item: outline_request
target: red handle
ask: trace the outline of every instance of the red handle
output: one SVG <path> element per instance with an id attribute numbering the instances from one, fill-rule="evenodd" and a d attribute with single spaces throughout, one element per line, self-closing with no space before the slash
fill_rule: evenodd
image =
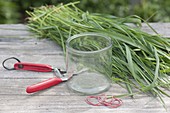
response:
<path id="1" fill-rule="evenodd" d="M 51 72 L 53 70 L 51 66 L 46 64 L 40 64 L 30 63 L 22 62 L 18 62 L 14 64 L 14 68 L 17 70 L 27 70 L 31 71 L 44 72 Z"/>
<path id="2" fill-rule="evenodd" d="M 27 93 L 31 93 L 46 89 L 53 86 L 58 84 L 62 82 L 62 79 L 61 78 L 53 77 L 55 78 L 51 78 L 47 80 L 41 82 L 37 84 L 31 85 L 33 86 L 28 86 L 26 90 Z"/>

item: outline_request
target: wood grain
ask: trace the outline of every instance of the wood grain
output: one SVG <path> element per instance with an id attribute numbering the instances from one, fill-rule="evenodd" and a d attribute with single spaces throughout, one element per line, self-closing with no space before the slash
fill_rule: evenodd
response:
<path id="1" fill-rule="evenodd" d="M 167 106 L 167 110 L 165 110 L 158 100 L 145 94 L 141 94 L 132 99 L 128 97 L 122 98 L 124 104 L 120 107 L 115 109 L 111 109 L 103 106 L 97 107 L 86 104 L 84 100 L 87 96 L 82 95 L 71 91 L 67 88 L 66 82 L 62 83 L 58 85 L 38 93 L 32 94 L 27 94 L 25 91 L 26 87 L 30 85 L 55 76 L 53 73 L 46 73 L 22 71 L 6 71 L 0 64 L 0 113 L 112 113 L 110 112 L 117 113 L 170 113 L 170 98 L 164 97 L 165 102 Z M 21 24 L 15 24 L 11 25 L 0 25 L 0 62 L 7 58 L 12 56 L 17 57 L 22 61 L 38 63 L 43 63 L 52 65 L 54 67 L 65 68 L 65 59 L 61 48 L 53 42 L 47 39 L 40 40 L 36 38 L 35 34 L 30 33 L 25 25 Z M 151 23 L 151 26 L 159 33 L 166 37 L 170 37 L 170 23 Z M 118 85 L 113 83 L 111 88 L 105 94 L 111 95 L 115 95 L 127 93 L 125 89 L 122 88 Z M 146 24 L 143 24 L 142 30 L 152 34 L 154 34 L 147 26 Z"/>

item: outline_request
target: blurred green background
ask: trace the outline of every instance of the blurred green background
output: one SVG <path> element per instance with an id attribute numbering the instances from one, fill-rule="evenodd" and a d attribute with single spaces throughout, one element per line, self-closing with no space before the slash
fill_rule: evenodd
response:
<path id="1" fill-rule="evenodd" d="M 150 22 L 170 22 L 170 0 L 81 0 L 80 5 L 79 3 L 78 7 L 85 11 L 110 14 L 121 17 L 125 17 L 126 16 L 135 14 Z M 56 5 L 60 3 L 67 3 L 77 1 L 79 0 L 0 0 L 0 24 L 7 24 L 24 23 L 26 22 L 26 18 L 27 16 L 25 12 L 27 10 L 31 10 L 30 6 L 31 7 L 38 7 L 44 5 Z"/>

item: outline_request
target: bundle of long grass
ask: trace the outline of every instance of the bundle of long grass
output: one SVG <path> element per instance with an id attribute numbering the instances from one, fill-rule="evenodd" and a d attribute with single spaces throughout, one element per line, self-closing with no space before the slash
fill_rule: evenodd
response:
<path id="1" fill-rule="evenodd" d="M 113 43 L 112 68 L 113 73 L 111 77 L 113 81 L 119 84 L 123 87 L 127 88 L 130 96 L 134 96 L 134 95 L 142 92 L 146 93 L 150 92 L 154 97 L 158 97 L 164 105 L 162 97 L 164 95 L 170 97 L 164 90 L 170 87 L 170 81 L 168 76 L 168 72 L 170 72 L 170 58 L 169 54 L 170 46 L 170 39 L 161 37 L 159 34 L 153 35 L 147 33 L 142 31 L 139 27 L 131 27 L 126 24 L 127 22 L 134 23 L 140 26 L 142 18 L 135 16 L 131 16 L 123 18 L 115 17 L 111 15 L 99 14 L 90 14 L 81 10 L 75 5 L 77 3 L 70 3 L 65 5 L 61 4 L 57 6 L 43 6 L 38 8 L 34 8 L 33 12 L 26 12 L 30 15 L 28 23 L 29 28 L 37 33 L 41 37 L 46 38 L 50 38 L 63 47 L 64 52 L 65 50 L 65 43 L 66 39 L 75 34 L 86 32 L 98 32 L 108 36 L 112 38 Z M 136 91 L 134 93 L 134 89 L 139 89 Z"/>

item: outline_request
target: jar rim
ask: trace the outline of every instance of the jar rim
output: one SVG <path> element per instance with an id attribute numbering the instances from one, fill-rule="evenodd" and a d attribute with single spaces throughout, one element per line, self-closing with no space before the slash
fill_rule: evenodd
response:
<path id="1" fill-rule="evenodd" d="M 74 35 L 68 38 L 66 42 L 66 48 L 70 51 L 72 51 L 76 53 L 85 54 L 89 54 L 101 52 L 107 50 L 112 47 L 112 42 L 111 38 L 107 36 L 100 33 L 92 32 L 85 32 L 87 33 L 82 33 Z M 83 51 L 75 49 L 74 48 L 70 46 L 70 42 L 75 39 L 83 36 L 99 36 L 104 38 L 109 42 L 108 46 L 105 47 L 100 49 L 101 50 L 87 51 Z"/>

